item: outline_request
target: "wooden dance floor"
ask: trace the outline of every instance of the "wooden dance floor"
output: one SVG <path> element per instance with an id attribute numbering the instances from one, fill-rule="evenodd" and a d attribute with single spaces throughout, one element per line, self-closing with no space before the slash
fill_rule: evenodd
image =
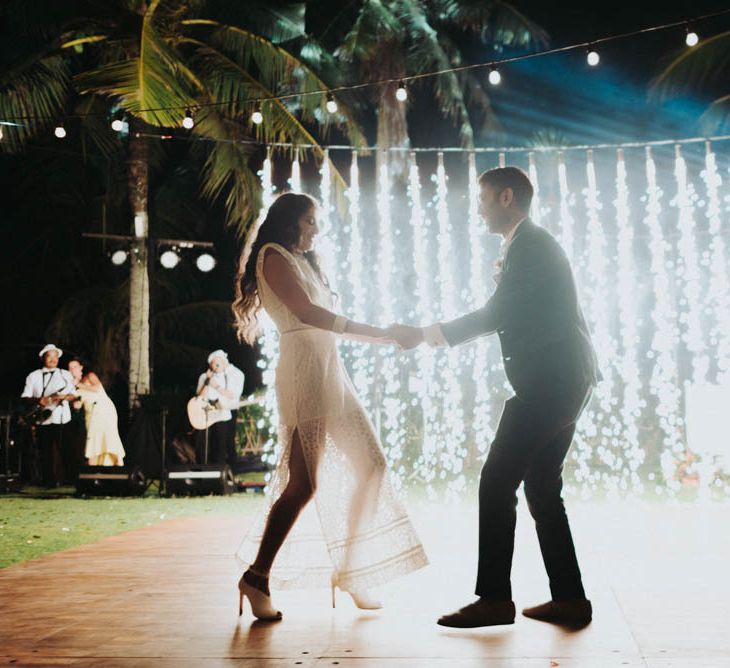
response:
<path id="1" fill-rule="evenodd" d="M 338 666 L 358 668 L 456 666 L 504 668 L 638 666 L 650 668 L 730 668 L 730 543 L 727 505 L 590 505 L 573 502 L 569 507 L 588 592 L 594 604 L 594 623 L 580 632 L 570 632 L 518 616 L 515 625 L 462 631 L 436 626 L 436 617 L 472 600 L 476 509 L 433 506 L 412 509 L 432 564 L 378 592 L 386 607 L 379 612 L 361 612 L 342 594 L 334 611 L 327 592 L 275 592 L 274 602 L 284 613 L 284 620 L 276 624 L 254 623 L 247 608 L 239 621 L 237 614 L 237 566 L 232 556 L 246 523 L 231 516 L 174 519 L 0 571 L 0 665 L 25 665 L 209 667 L 218 666 Z M 547 599 L 547 588 L 534 531 L 521 503 L 514 570 L 514 597 L 518 608 Z M 242 508 L 252 500 L 241 498 Z"/>

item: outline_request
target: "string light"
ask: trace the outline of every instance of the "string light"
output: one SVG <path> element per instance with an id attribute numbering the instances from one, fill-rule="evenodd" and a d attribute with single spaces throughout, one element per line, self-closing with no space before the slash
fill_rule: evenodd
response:
<path id="1" fill-rule="evenodd" d="M 338 110 L 338 106 L 333 94 L 330 91 L 327 95 L 326 110 L 331 114 L 335 114 Z"/>
<path id="2" fill-rule="evenodd" d="M 687 25 L 685 38 L 685 42 L 688 47 L 692 47 L 697 45 L 699 41 L 699 37 L 696 31 L 695 31 L 688 26 Z"/>
<path id="3" fill-rule="evenodd" d="M 406 86 L 404 81 L 400 81 L 397 89 L 395 95 L 396 99 L 401 102 L 405 102 L 408 97 Z"/>
<path id="4" fill-rule="evenodd" d="M 185 117 L 183 119 L 182 124 L 185 129 L 192 129 L 194 126 L 194 121 L 191 110 L 187 109 L 185 113 Z"/>
<path id="5" fill-rule="evenodd" d="M 455 74 L 471 70 L 495 67 L 514 62 L 568 52 L 589 47 L 598 59 L 598 53 L 593 49 L 596 45 L 680 26 L 687 26 L 689 21 L 685 20 L 652 26 L 618 34 L 611 35 L 594 40 L 590 43 L 578 43 L 562 47 L 554 48 L 491 61 L 453 67 L 410 75 L 407 79 L 412 80 L 437 77 L 446 74 Z M 248 99 L 247 102 L 282 101 L 298 98 L 309 95 L 321 95 L 334 92 L 351 91 L 378 86 L 399 83 L 400 79 L 385 79 L 337 87 L 331 90 L 325 89 L 295 92 L 282 95 Z M 696 24 L 701 21 L 730 13 L 730 9 L 725 9 L 706 14 L 692 18 L 689 23 Z M 188 107 L 179 105 L 139 109 L 136 113 L 178 110 L 182 111 Z M 230 105 L 230 99 L 213 102 L 199 103 L 198 107 L 210 107 Z M 36 120 L 47 119 L 47 116 L 27 115 L 12 117 L 12 120 Z M 75 114 L 74 117 L 95 116 L 100 112 L 88 112 L 84 114 Z"/>
<path id="6" fill-rule="evenodd" d="M 587 51 L 586 59 L 589 66 L 594 67 L 598 65 L 600 61 L 600 56 L 598 52 L 593 48 L 592 48 Z"/>
<path id="7" fill-rule="evenodd" d="M 501 75 L 499 71 L 496 67 L 491 67 L 488 77 L 489 83 L 494 86 L 499 85 L 502 79 Z"/>
<path id="8" fill-rule="evenodd" d="M 56 126 L 54 130 L 54 134 L 57 138 L 62 139 L 66 137 L 67 133 L 63 125 L 59 124 L 60 125 Z"/>
<path id="9" fill-rule="evenodd" d="M 251 121 L 256 125 L 262 124 L 263 120 L 263 115 L 260 106 L 258 106 L 254 111 L 251 116 Z"/>

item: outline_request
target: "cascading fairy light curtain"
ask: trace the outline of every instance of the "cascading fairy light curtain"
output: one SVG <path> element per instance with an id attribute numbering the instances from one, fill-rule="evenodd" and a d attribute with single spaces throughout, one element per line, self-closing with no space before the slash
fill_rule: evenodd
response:
<path id="1" fill-rule="evenodd" d="M 525 169 L 538 187 L 531 217 L 556 235 L 571 261 L 604 376 L 580 422 L 565 469 L 567 487 L 586 496 L 607 492 L 675 494 L 686 484 L 697 484 L 685 464 L 693 459 L 712 462 L 699 484 L 730 494 L 730 445 L 687 442 L 686 398 L 695 386 L 730 384 L 730 279 L 727 250 L 730 229 L 727 144 L 675 146 L 673 154 L 663 147 L 599 148 L 581 151 L 516 151 L 507 161 Z M 504 163 L 504 155 L 436 154 L 410 153 L 406 182 L 400 187 L 389 177 L 386 160 L 376 176 L 373 157 L 352 152 L 349 163 L 345 210 L 332 205 L 331 167 L 323 165 L 320 184 L 305 183 L 306 190 L 322 198 L 328 229 L 327 242 L 338 277 L 339 308 L 350 317 L 383 325 L 395 320 L 423 325 L 480 307 L 493 291 L 492 273 L 501 240 L 488 234 L 477 213 L 477 171 Z M 341 348 L 356 387 L 376 425 L 398 482 L 425 485 L 429 492 L 457 493 L 476 479 L 508 392 L 496 337 L 485 337 L 458 349 L 420 349 L 408 354 L 347 341 Z M 269 162 L 261 173 L 266 202 L 273 194 Z M 294 159 L 290 186 L 300 183 L 298 159 Z M 265 344 L 264 355 L 270 361 L 275 354 L 275 344 Z"/>

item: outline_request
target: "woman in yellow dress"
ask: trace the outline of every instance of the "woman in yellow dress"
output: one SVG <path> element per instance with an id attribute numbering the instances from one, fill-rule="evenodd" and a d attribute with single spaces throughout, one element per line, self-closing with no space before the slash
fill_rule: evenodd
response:
<path id="1" fill-rule="evenodd" d="M 68 369 L 74 379 L 77 394 L 84 409 L 86 426 L 86 437 L 85 456 L 89 465 L 94 466 L 122 466 L 124 462 L 125 451 L 118 432 L 118 419 L 115 405 L 106 393 L 101 382 L 96 374 L 90 371 L 85 373 L 81 361 L 75 358 L 69 361 Z"/>

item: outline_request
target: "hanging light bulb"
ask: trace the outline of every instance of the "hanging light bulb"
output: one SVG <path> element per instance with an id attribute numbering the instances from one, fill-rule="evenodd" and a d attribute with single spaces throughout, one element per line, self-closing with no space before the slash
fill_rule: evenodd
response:
<path id="1" fill-rule="evenodd" d="M 590 48 L 587 53 L 587 62 L 589 66 L 594 67 L 598 65 L 600 61 L 600 57 L 598 53 L 594 48 Z"/>
<path id="2" fill-rule="evenodd" d="M 191 110 L 187 109 L 185 113 L 185 116 L 182 122 L 183 127 L 188 130 L 194 128 L 194 122 Z"/>
<path id="3" fill-rule="evenodd" d="M 695 31 L 688 26 L 687 25 L 685 38 L 685 42 L 688 47 L 692 47 L 698 44 L 699 40 L 699 37 L 696 31 Z"/>
<path id="4" fill-rule="evenodd" d="M 495 86 L 500 84 L 501 80 L 501 75 L 498 69 L 493 66 L 490 70 L 488 78 L 490 84 Z"/>
<path id="5" fill-rule="evenodd" d="M 336 113 L 338 109 L 338 105 L 334 98 L 333 94 L 331 92 L 327 94 L 327 98 L 326 107 L 328 112 L 332 114 Z"/>
<path id="6" fill-rule="evenodd" d="M 120 113 L 117 113 L 112 121 L 111 126 L 112 129 L 117 132 L 121 132 L 125 126 Z"/>
<path id="7" fill-rule="evenodd" d="M 61 139 L 65 138 L 67 134 L 65 129 L 63 125 L 61 124 L 60 124 L 55 128 L 54 133 L 57 138 Z"/>
<path id="8" fill-rule="evenodd" d="M 254 124 L 259 125 L 263 122 L 263 115 L 260 106 L 257 106 L 251 116 L 251 120 Z"/>
<path id="9" fill-rule="evenodd" d="M 397 89 L 395 95 L 396 99 L 401 102 L 406 102 L 408 95 L 405 83 L 404 81 L 400 81 Z"/>

